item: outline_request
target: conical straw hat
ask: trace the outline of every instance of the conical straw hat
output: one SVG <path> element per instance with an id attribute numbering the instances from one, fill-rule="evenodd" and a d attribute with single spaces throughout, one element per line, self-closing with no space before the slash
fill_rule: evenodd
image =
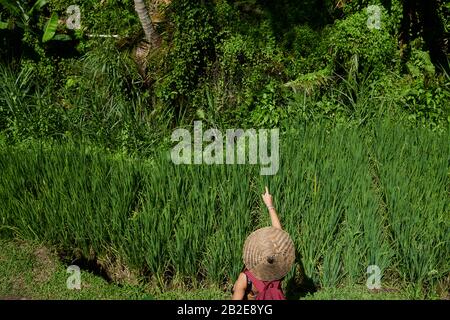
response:
<path id="1" fill-rule="evenodd" d="M 255 231 L 249 235 L 244 244 L 243 257 L 244 263 L 247 269 L 257 278 L 263 281 L 279 280 L 287 274 L 293 265 L 295 258 L 295 250 L 293 242 L 288 233 L 280 229 L 273 227 L 265 227 Z"/>

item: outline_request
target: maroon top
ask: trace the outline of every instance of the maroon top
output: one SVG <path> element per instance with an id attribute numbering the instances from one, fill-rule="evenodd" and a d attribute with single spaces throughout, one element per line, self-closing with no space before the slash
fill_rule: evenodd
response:
<path id="1" fill-rule="evenodd" d="M 258 293 L 255 299 L 258 300 L 286 300 L 281 287 L 281 280 L 267 281 L 263 281 L 256 278 L 249 270 L 245 270 L 244 272 L 258 291 Z"/>

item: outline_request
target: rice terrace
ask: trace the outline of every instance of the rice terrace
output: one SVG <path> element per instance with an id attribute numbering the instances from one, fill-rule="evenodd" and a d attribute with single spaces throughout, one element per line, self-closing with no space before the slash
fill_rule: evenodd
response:
<path id="1" fill-rule="evenodd" d="M 240 277 L 250 270 L 255 276 L 253 292 L 258 300 L 257 281 L 275 281 L 287 300 L 312 299 L 450 299 L 450 6 L 444 1 L 368 1 L 152 0 L 148 1 L 0 0 L 0 299 L 165 299 L 200 300 L 235 299 Z M 296 252 L 265 255 L 261 266 L 250 266 L 246 259 L 259 259 L 255 252 L 246 252 L 244 246 L 256 230 L 266 230 L 274 242 L 285 238 L 277 248 Z M 286 272 L 269 279 L 257 276 L 283 262 L 294 260 L 284 265 Z M 262 239 L 255 250 L 268 244 Z"/>

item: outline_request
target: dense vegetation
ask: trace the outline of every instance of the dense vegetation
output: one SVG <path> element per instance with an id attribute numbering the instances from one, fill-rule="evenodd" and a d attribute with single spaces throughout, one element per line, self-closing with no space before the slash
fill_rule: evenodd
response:
<path id="1" fill-rule="evenodd" d="M 1 68 L 2 86 L 0 128 L 4 139 L 13 144 L 30 138 L 62 140 L 76 137 L 129 153 L 152 151 L 173 127 L 192 123 L 192 119 L 202 119 L 213 126 L 252 127 L 289 126 L 289 119 L 296 123 L 326 118 L 332 123 L 350 121 L 358 125 L 380 116 L 388 116 L 431 128 L 448 127 L 450 119 L 448 64 L 434 63 L 419 23 L 411 23 L 409 42 L 399 39 L 404 33 L 402 3 L 393 0 L 389 6 L 375 1 L 248 1 L 190 1 L 174 0 L 164 11 L 164 17 L 156 26 L 163 40 L 156 46 L 142 49 L 147 55 L 144 62 L 135 49 L 141 46 L 142 31 L 132 1 L 84 1 L 80 4 L 82 29 L 73 31 L 61 21 L 52 40 L 43 42 L 42 37 L 50 15 L 57 12 L 63 19 L 72 1 L 50 1 L 21 24 L 20 10 L 12 19 L 7 6 L 1 9 L 1 20 L 9 21 L 8 28 L 1 31 L 1 55 L 5 63 Z M 436 13 L 444 29 L 441 52 L 447 52 L 450 8 L 438 2 L 439 7 Z M 372 14 L 366 10 L 369 4 L 380 4 L 380 29 L 369 28 L 367 22 Z M 120 39 L 100 38 L 91 35 L 119 35 Z M 29 1 L 19 1 L 26 10 L 33 5 Z"/>
<path id="2" fill-rule="evenodd" d="M 281 152 L 283 156 L 279 173 L 272 178 L 263 177 L 256 166 L 175 166 L 165 154 L 151 161 L 116 158 L 78 146 L 48 148 L 44 146 L 19 149 L 4 148 L 0 155 L 2 216 L 3 234 L 36 241 L 45 241 L 54 245 L 62 252 L 84 256 L 94 260 L 120 262 L 147 276 L 156 277 L 162 284 L 169 275 L 175 282 L 203 280 L 218 284 L 234 279 L 241 268 L 241 247 L 246 235 L 258 225 L 267 225 L 268 218 L 259 201 L 260 191 L 267 182 L 275 194 L 284 225 L 294 239 L 305 272 L 318 286 L 331 287 L 343 283 L 364 283 L 366 266 L 377 264 L 383 272 L 385 281 L 400 280 L 429 288 L 445 278 L 449 269 L 448 211 L 450 207 L 448 192 L 448 136 L 437 136 L 424 130 L 413 131 L 380 124 L 364 134 L 358 129 L 334 129 L 328 134 L 324 128 L 306 126 L 295 136 L 290 136 Z"/>
<path id="3" fill-rule="evenodd" d="M 269 184 L 278 206 L 283 224 L 295 240 L 300 268 L 315 286 L 328 287 L 365 282 L 367 265 L 376 264 L 383 270 L 383 280 L 400 286 L 411 285 L 420 293 L 435 293 L 438 287 L 450 289 L 450 240 L 448 235 L 450 216 L 450 76 L 449 59 L 450 5 L 442 1 L 250 0 L 146 1 L 157 36 L 146 41 L 133 1 L 0 0 L 0 236 L 42 241 L 57 247 L 64 255 L 117 264 L 160 282 L 230 284 L 240 270 L 243 240 L 252 229 L 268 223 L 259 199 L 263 184 Z M 274 177 L 262 177 L 255 166 L 175 166 L 167 157 L 172 129 L 191 126 L 194 120 L 202 120 L 205 126 L 221 128 L 281 128 L 281 168 Z M 66 8 L 76 3 L 81 9 L 81 30 L 68 29 Z M 374 11 L 379 10 L 380 19 L 377 25 Z M 293 269 L 288 281 L 297 277 Z"/>

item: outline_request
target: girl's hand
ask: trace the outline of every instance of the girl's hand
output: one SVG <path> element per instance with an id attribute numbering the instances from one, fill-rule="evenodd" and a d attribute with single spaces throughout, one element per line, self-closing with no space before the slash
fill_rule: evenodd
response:
<path id="1" fill-rule="evenodd" d="M 263 200 L 265 204 L 268 208 L 273 207 L 273 201 L 272 196 L 269 192 L 267 185 L 265 188 L 266 192 L 263 194 L 262 195 Z"/>
<path id="2" fill-rule="evenodd" d="M 269 192 L 267 185 L 265 188 L 266 192 L 263 194 L 262 195 L 263 200 L 269 211 L 270 216 L 271 218 L 272 226 L 279 229 L 282 229 L 281 224 L 279 220 L 275 209 L 273 205 L 273 201 L 272 196 Z"/>

